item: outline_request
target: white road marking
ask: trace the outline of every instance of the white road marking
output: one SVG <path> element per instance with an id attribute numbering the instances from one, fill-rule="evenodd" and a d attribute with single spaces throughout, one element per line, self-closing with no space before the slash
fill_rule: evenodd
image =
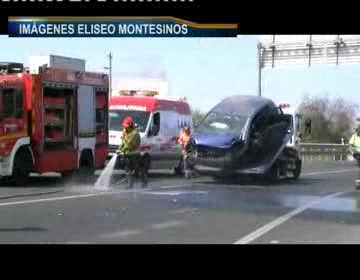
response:
<path id="1" fill-rule="evenodd" d="M 12 202 L 0 203 L 0 206 L 19 205 L 22 204 L 27 204 L 44 202 L 53 201 L 65 200 L 72 199 L 83 198 L 99 196 L 105 195 L 109 195 L 111 193 L 98 193 L 96 194 L 88 194 L 72 196 L 65 196 L 50 198 L 39 199 L 33 200 L 16 201 Z"/>
<path id="2" fill-rule="evenodd" d="M 182 185 L 166 186 L 160 187 L 160 189 L 166 189 L 181 188 L 192 187 L 192 184 L 191 183 L 186 185 Z"/>
<path id="3" fill-rule="evenodd" d="M 181 194 L 180 192 L 160 192 L 156 191 L 152 192 L 148 191 L 150 192 L 143 192 L 144 194 L 153 195 L 158 195 L 173 196 L 177 196 Z"/>
<path id="4" fill-rule="evenodd" d="M 181 209 L 169 211 L 170 214 L 183 214 L 191 212 L 191 213 L 196 211 L 199 209 L 197 208 L 183 208 Z"/>
<path id="5" fill-rule="evenodd" d="M 64 244 L 73 245 L 77 245 L 77 244 L 79 245 L 84 244 L 84 245 L 88 244 L 92 244 L 90 242 L 76 241 L 69 241 L 67 242 L 62 243 L 58 242 L 60 243 L 54 243 L 57 244 Z"/>
<path id="6" fill-rule="evenodd" d="M 69 196 L 64 196 L 49 198 L 30 200 L 17 201 L 0 203 L 0 207 L 3 206 L 19 205 L 24 204 L 40 203 L 42 202 L 57 201 L 73 199 L 84 198 L 100 196 L 117 194 L 130 193 L 146 193 L 156 195 L 156 194 L 161 195 L 173 195 L 173 196 L 181 194 L 181 192 L 174 192 L 170 193 L 160 192 L 148 192 L 151 190 L 156 190 L 153 188 L 145 188 L 147 189 L 135 190 L 126 190 L 114 191 L 100 192 L 88 194 L 84 194 Z M 165 188 L 177 188 L 187 186 L 185 185 L 183 186 L 169 186 Z"/>
<path id="7" fill-rule="evenodd" d="M 171 221 L 167 221 L 162 223 L 154 224 L 153 223 L 152 228 L 157 229 L 165 229 L 169 228 L 182 226 L 186 224 L 188 224 L 184 221 L 173 220 Z"/>
<path id="8" fill-rule="evenodd" d="M 346 193 L 349 193 L 351 191 L 348 191 L 344 192 L 339 192 L 328 195 L 312 201 L 308 203 L 303 206 L 296 209 L 282 216 L 281 216 L 269 223 L 260 228 L 246 236 L 235 242 L 235 244 L 247 244 L 251 242 L 275 228 L 279 226 L 287 221 L 293 217 L 299 214 L 315 205 L 320 203 L 324 201 L 325 200 L 339 196 L 340 196 Z"/>
<path id="9" fill-rule="evenodd" d="M 317 172 L 309 173 L 305 173 L 300 176 L 303 176 L 320 175 L 323 174 L 335 174 L 340 173 L 351 172 L 359 170 L 359 168 L 354 168 L 352 169 L 339 170 L 329 171 Z"/>
<path id="10" fill-rule="evenodd" d="M 269 189 L 265 186 L 249 185 L 221 185 L 221 188 L 233 189 L 240 190 L 238 189 L 245 190 L 247 189 L 252 190 L 256 189 L 260 190 Z"/>
<path id="11" fill-rule="evenodd" d="M 174 191 L 164 192 L 153 190 L 155 191 L 149 191 L 143 192 L 143 194 L 156 195 L 174 196 L 178 196 L 184 194 L 206 194 L 209 192 L 205 191 Z"/>
<path id="12" fill-rule="evenodd" d="M 138 235 L 142 233 L 140 230 L 121 230 L 123 231 L 114 232 L 109 234 L 104 234 L 100 236 L 103 238 L 125 238 L 131 236 Z"/>

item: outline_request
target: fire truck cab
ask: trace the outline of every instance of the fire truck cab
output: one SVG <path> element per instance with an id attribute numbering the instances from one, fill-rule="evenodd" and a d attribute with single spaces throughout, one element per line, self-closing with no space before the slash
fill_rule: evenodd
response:
<path id="1" fill-rule="evenodd" d="M 38 173 L 59 172 L 65 176 L 79 169 L 93 170 L 104 166 L 108 151 L 108 129 L 107 125 L 108 109 L 108 76 L 101 73 L 91 73 L 85 71 L 85 60 L 50 55 L 52 56 L 31 57 L 30 69 L 25 71 L 22 63 L 0 63 L 0 177 L 26 178 L 31 172 Z"/>

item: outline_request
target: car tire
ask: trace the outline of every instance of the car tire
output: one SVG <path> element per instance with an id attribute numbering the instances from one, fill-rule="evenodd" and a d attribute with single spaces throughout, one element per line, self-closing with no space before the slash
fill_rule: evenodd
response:
<path id="1" fill-rule="evenodd" d="M 225 180 L 225 178 L 220 176 L 213 175 L 212 178 L 214 182 L 219 183 L 226 181 Z"/>
<path id="2" fill-rule="evenodd" d="M 262 180 L 264 184 L 272 184 L 278 182 L 280 178 L 280 167 L 278 163 L 276 161 L 271 168 L 267 171 L 267 173 L 262 176 Z"/>
<path id="3" fill-rule="evenodd" d="M 293 172 L 293 179 L 295 179 L 295 180 L 299 178 L 301 173 L 302 165 L 302 161 L 298 159 L 296 162 L 296 168 Z"/>
<path id="4" fill-rule="evenodd" d="M 21 147 L 17 152 L 14 159 L 13 170 L 11 179 L 15 184 L 16 185 L 20 185 L 25 183 L 29 176 L 32 168 L 33 160 L 32 162 L 32 157 L 30 153 L 29 148 L 25 147 Z"/>

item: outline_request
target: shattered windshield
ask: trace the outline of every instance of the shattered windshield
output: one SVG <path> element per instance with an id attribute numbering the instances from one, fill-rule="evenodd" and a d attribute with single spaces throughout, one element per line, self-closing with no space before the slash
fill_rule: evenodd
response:
<path id="1" fill-rule="evenodd" d="M 135 125 L 139 132 L 145 132 L 148 122 L 150 114 L 149 112 L 140 111 L 120 110 L 110 110 L 109 114 L 110 130 L 117 131 L 121 131 L 122 129 L 122 125 L 121 127 L 122 122 L 125 117 L 130 116 L 134 119 Z"/>
<path id="2" fill-rule="evenodd" d="M 226 133 L 230 133 L 241 134 L 246 124 L 248 117 L 243 116 L 235 114 L 231 114 L 219 112 L 212 112 L 208 114 L 199 126 L 196 132 L 205 133 L 219 133 L 221 134 Z"/>

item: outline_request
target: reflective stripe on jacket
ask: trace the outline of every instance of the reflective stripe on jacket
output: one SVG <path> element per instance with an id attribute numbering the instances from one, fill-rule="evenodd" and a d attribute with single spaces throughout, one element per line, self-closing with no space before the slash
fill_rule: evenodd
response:
<path id="1" fill-rule="evenodd" d="M 140 153 L 140 149 L 141 139 L 139 132 L 135 129 L 131 130 L 133 131 L 127 132 L 124 131 L 122 138 L 122 143 L 119 148 L 121 152 L 122 152 L 129 155 L 132 154 L 134 154 L 135 155 Z"/>

